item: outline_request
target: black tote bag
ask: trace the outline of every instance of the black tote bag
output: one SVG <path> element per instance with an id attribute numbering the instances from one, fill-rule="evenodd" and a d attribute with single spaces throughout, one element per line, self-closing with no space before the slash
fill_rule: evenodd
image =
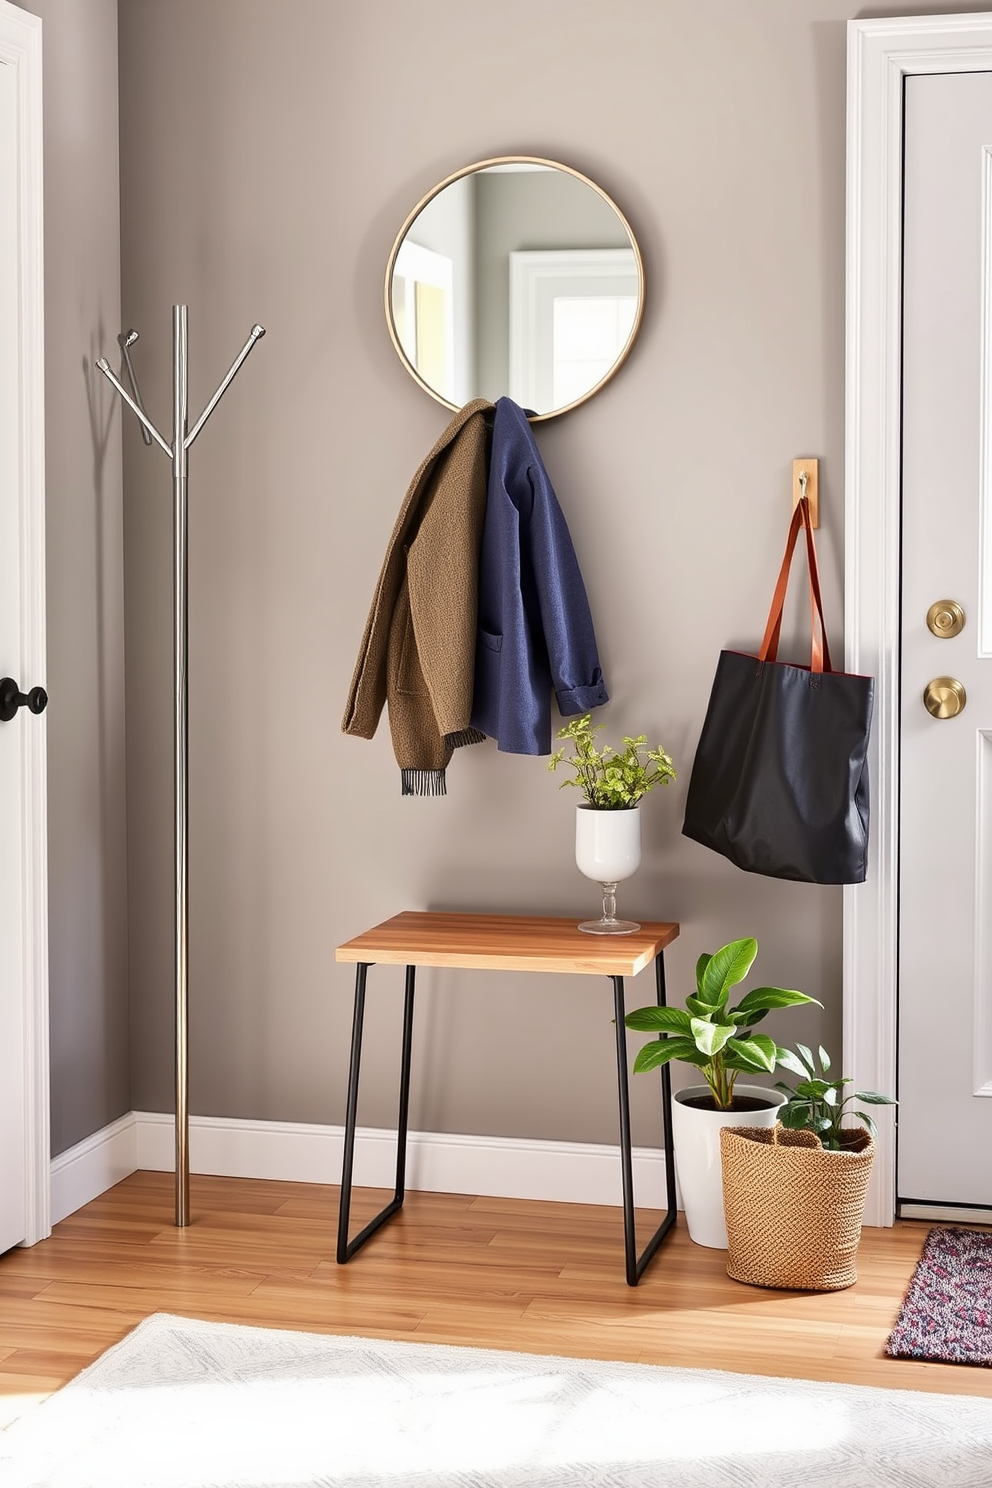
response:
<path id="1" fill-rule="evenodd" d="M 726 650 L 721 652 L 688 788 L 683 834 L 715 850 L 746 871 L 779 878 L 825 884 L 861 883 L 866 878 L 869 820 L 868 743 L 873 701 L 874 679 L 833 671 L 825 629 L 815 549 L 806 498 L 796 507 L 761 649 L 756 657 Z M 800 526 L 804 527 L 808 557 L 812 646 L 809 667 L 776 661 L 789 572 Z"/>

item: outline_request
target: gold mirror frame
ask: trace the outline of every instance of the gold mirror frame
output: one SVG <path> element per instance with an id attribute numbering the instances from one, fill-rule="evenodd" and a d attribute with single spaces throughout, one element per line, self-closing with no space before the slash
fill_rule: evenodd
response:
<path id="1" fill-rule="evenodd" d="M 541 166 L 566 173 L 591 188 L 612 210 L 627 234 L 636 266 L 638 289 L 638 303 L 633 323 L 625 345 L 607 373 L 580 397 L 570 403 L 546 412 L 529 414 L 530 422 L 535 423 L 558 417 L 584 404 L 609 383 L 627 360 L 637 336 L 643 318 L 645 299 L 645 275 L 641 251 L 629 221 L 612 197 L 592 179 L 574 168 L 549 158 L 521 155 L 504 155 L 475 162 L 449 175 L 426 193 L 407 216 L 396 236 L 386 264 L 384 287 L 384 313 L 389 334 L 400 361 L 415 382 L 436 401 L 449 410 L 457 411 L 459 405 L 451 402 L 430 385 L 410 361 L 397 335 L 392 308 L 392 280 L 397 257 L 411 227 L 424 208 L 445 189 L 460 179 L 494 166 L 517 165 Z"/>

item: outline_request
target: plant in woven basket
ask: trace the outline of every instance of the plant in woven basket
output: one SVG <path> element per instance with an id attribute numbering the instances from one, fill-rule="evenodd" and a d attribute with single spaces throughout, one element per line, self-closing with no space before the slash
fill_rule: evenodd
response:
<path id="1" fill-rule="evenodd" d="M 780 1124 L 772 1131 L 743 1127 L 725 1128 L 719 1133 L 728 1252 L 727 1274 L 750 1285 L 811 1290 L 833 1290 L 851 1285 L 857 1278 L 856 1264 L 862 1219 L 874 1154 L 874 1139 L 862 1127 L 849 1133 L 853 1143 L 835 1151 L 825 1150 L 814 1131 L 807 1128 L 788 1130 Z"/>
<path id="2" fill-rule="evenodd" d="M 714 954 L 701 954 L 696 966 L 696 993 L 687 997 L 685 1009 L 652 1006 L 630 1012 L 624 1021 L 629 1028 L 656 1033 L 658 1037 L 642 1047 L 633 1061 L 635 1073 L 657 1068 L 675 1059 L 699 1067 L 719 1110 L 731 1110 L 737 1076 L 771 1073 L 792 1054 L 769 1036 L 752 1030 L 773 1009 L 820 1002 L 800 991 L 771 986 L 757 987 L 748 992 L 734 1008 L 729 1006 L 730 989 L 745 979 L 756 957 L 758 947 L 755 938 L 741 938 L 722 947 Z"/>
<path id="3" fill-rule="evenodd" d="M 818 1062 L 807 1045 L 797 1044 L 795 1053 L 789 1050 L 779 1050 L 779 1064 L 802 1077 L 794 1087 L 780 1081 L 775 1086 L 789 1097 L 779 1113 L 781 1124 L 789 1130 L 811 1130 L 819 1137 L 822 1148 L 837 1152 L 850 1145 L 858 1129 L 841 1126 L 846 1116 L 862 1122 L 874 1139 L 877 1135 L 875 1123 L 867 1112 L 847 1109 L 855 1100 L 872 1105 L 898 1105 L 894 1098 L 870 1090 L 843 1095 L 844 1087 L 852 1083 L 848 1077 L 828 1079 L 831 1068 L 830 1057 L 821 1045 L 818 1050 Z"/>

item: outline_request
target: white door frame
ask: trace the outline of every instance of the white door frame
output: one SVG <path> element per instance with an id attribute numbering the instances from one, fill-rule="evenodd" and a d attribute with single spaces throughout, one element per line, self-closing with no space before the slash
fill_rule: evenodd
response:
<path id="1" fill-rule="evenodd" d="M 844 889 L 844 1063 L 857 1088 L 895 1091 L 897 1021 L 901 443 L 901 296 L 904 79 L 910 75 L 943 72 L 992 71 L 992 14 L 850 21 L 848 37 L 846 511 L 846 664 L 849 670 L 876 676 L 871 758 L 872 814 L 868 881 Z M 882 1122 L 865 1223 L 891 1225 L 895 1214 L 896 1158 L 894 1122 Z M 989 336 L 983 335 L 983 388 L 990 388 Z M 988 471 L 987 451 L 983 451 L 982 470 Z"/>
<path id="2" fill-rule="evenodd" d="M 39 18 L 0 0 L 0 59 L 18 72 L 19 156 L 18 251 L 20 274 L 19 356 L 21 461 L 19 501 L 22 645 L 23 686 L 32 686 L 46 675 L 45 580 L 44 363 L 42 145 L 42 24 Z M 20 836 L 22 845 L 25 1068 L 25 1243 L 30 1245 L 50 1234 L 50 1132 L 47 781 L 46 727 L 44 714 L 23 728 Z"/>

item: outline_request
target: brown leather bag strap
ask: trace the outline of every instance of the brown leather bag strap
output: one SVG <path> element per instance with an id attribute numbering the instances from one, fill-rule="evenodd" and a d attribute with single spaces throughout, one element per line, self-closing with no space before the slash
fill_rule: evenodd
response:
<path id="1" fill-rule="evenodd" d="M 781 567 L 774 592 L 765 632 L 757 658 L 762 662 L 767 660 L 776 661 L 781 628 L 783 610 L 792 559 L 802 519 L 801 509 L 797 506 L 794 511 Z"/>
<path id="2" fill-rule="evenodd" d="M 807 498 L 802 498 L 795 509 L 759 655 L 759 661 L 776 661 L 781 629 L 783 612 L 791 565 L 800 527 L 805 528 L 808 565 L 811 626 L 811 673 L 833 670 L 826 634 L 815 544 L 809 516 L 809 504 Z"/>
<path id="3" fill-rule="evenodd" d="M 825 625 L 817 557 L 808 501 L 804 496 L 799 503 L 802 512 L 805 529 L 808 565 L 812 643 L 811 668 L 813 672 L 833 671 Z M 818 657 L 817 632 L 817 618 L 819 622 L 819 637 L 823 649 Z"/>

